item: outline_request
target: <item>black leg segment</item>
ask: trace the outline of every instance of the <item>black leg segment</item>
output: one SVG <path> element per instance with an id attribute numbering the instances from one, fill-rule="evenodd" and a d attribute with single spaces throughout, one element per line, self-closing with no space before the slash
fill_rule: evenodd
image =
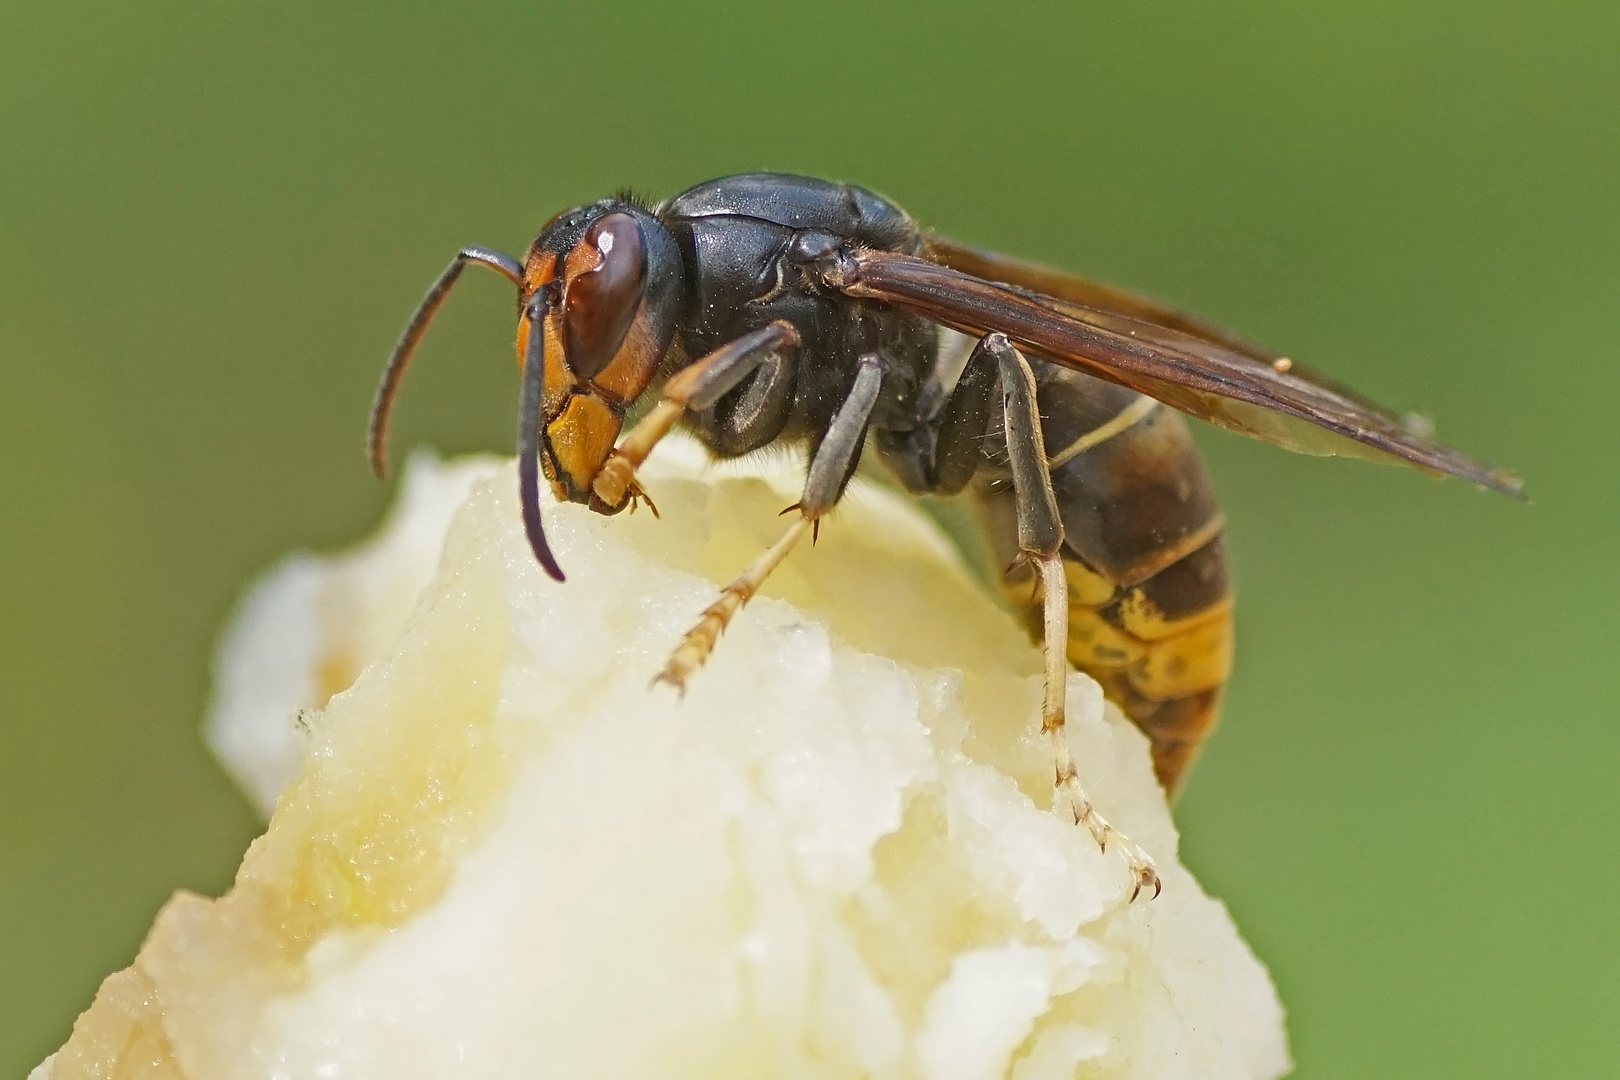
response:
<path id="1" fill-rule="evenodd" d="M 918 393 L 914 417 L 873 431 L 874 443 L 884 463 L 908 491 L 945 496 L 957 494 L 967 486 L 983 462 L 984 443 L 994 402 L 998 371 L 996 357 L 980 342 L 972 349 L 948 394 L 936 370 Z"/>
<path id="2" fill-rule="evenodd" d="M 980 465 L 997 379 L 999 358 L 982 341 L 975 346 L 955 386 L 952 390 L 936 422 L 937 434 L 934 445 L 930 481 L 931 491 L 941 495 L 953 495 L 965 488 Z"/>
<path id="3" fill-rule="evenodd" d="M 855 469 L 865 437 L 868 422 L 882 383 L 882 362 L 876 355 L 868 354 L 860 358 L 852 386 L 813 453 L 799 508 L 807 519 L 818 519 L 832 508 Z"/>
<path id="4" fill-rule="evenodd" d="M 725 344 L 671 379 L 665 395 L 677 399 L 688 409 L 698 411 L 712 408 L 720 398 L 741 384 L 745 378 L 785 350 L 796 348 L 799 342 L 798 332 L 789 323 L 777 321 Z"/>

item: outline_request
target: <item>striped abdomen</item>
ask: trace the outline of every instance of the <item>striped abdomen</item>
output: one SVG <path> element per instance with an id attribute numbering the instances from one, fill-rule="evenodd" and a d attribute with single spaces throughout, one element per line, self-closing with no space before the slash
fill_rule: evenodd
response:
<path id="1" fill-rule="evenodd" d="M 1151 740 L 1154 766 L 1162 786 L 1171 795 L 1215 722 L 1232 655 L 1232 608 L 1222 540 L 1222 514 L 1184 421 L 1174 411 L 1132 391 L 1030 357 L 1038 381 L 1043 433 L 1065 537 L 1063 554 L 1070 595 L 1068 658 L 1092 677 Z M 1011 484 L 987 469 L 976 485 L 993 550 L 1004 568 L 1017 556 L 1017 536 Z M 1040 609 L 1028 567 L 1020 567 L 1003 580 L 1004 589 L 1037 636 L 1040 631 Z"/>

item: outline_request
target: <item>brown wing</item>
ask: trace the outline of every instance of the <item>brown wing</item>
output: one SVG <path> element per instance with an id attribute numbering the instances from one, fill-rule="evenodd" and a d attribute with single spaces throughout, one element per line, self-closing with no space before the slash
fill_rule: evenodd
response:
<path id="1" fill-rule="evenodd" d="M 1269 364 L 1281 358 L 1279 354 L 1185 311 L 1110 285 L 1091 281 L 1051 268 L 965 245 L 931 232 L 924 234 L 922 255 L 931 261 L 969 275 L 1010 286 L 1017 290 L 1080 306 L 1093 312 L 1110 313 L 1210 342 Z"/>
<path id="2" fill-rule="evenodd" d="M 1131 294 L 952 245 L 941 255 L 995 273 L 1023 278 L 1017 285 L 1005 285 L 924 259 L 880 251 L 856 251 L 828 272 L 828 280 L 850 295 L 886 300 L 970 335 L 1001 331 L 1033 354 L 1143 392 L 1200 419 L 1299 452 L 1388 460 L 1392 456 L 1432 471 L 1449 474 L 1510 495 L 1520 496 L 1519 478 L 1426 437 L 1422 425 L 1201 320 Z M 1061 298 L 1035 291 L 1039 284 L 1068 293 Z M 924 251 L 940 251 L 937 238 Z"/>
<path id="3" fill-rule="evenodd" d="M 1396 414 L 1349 387 L 1264 346 L 1188 312 L 1112 285 L 1084 279 L 1063 271 L 962 244 L 932 232 L 924 233 L 923 257 L 952 269 L 1007 286 L 1012 290 L 1086 320 L 1100 321 L 1112 314 L 1117 329 L 1130 335 L 1162 336 L 1172 345 L 1180 336 L 1190 337 L 1280 368 L 1410 428 L 1423 428 L 1427 423 L 1413 414 Z"/>

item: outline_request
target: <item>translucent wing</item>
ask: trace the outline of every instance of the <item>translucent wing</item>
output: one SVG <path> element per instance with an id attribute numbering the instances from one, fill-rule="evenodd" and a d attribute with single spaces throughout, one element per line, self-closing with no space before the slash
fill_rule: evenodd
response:
<path id="1" fill-rule="evenodd" d="M 1428 438 L 1421 422 L 1382 407 L 1336 383 L 1197 318 L 1126 292 L 965 248 L 932 237 L 923 251 L 1012 281 L 1003 283 L 926 259 L 880 251 L 858 250 L 827 271 L 829 281 L 850 295 L 885 300 L 971 335 L 1000 331 L 1034 355 L 1129 387 L 1206 421 L 1298 452 L 1388 460 L 1393 457 L 1435 472 L 1449 474 L 1510 495 L 1520 496 L 1519 478 Z"/>

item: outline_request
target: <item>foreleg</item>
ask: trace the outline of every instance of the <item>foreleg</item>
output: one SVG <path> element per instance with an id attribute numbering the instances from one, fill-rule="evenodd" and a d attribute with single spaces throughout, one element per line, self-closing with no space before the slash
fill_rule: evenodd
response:
<path id="1" fill-rule="evenodd" d="M 801 336 L 789 322 L 779 320 L 726 344 L 691 364 L 667 381 L 657 404 L 618 444 L 593 482 L 592 494 L 609 508 L 621 507 L 625 499 L 640 494 L 634 474 L 658 443 L 688 410 L 699 411 L 710 407 L 777 352 L 798 347 Z"/>

